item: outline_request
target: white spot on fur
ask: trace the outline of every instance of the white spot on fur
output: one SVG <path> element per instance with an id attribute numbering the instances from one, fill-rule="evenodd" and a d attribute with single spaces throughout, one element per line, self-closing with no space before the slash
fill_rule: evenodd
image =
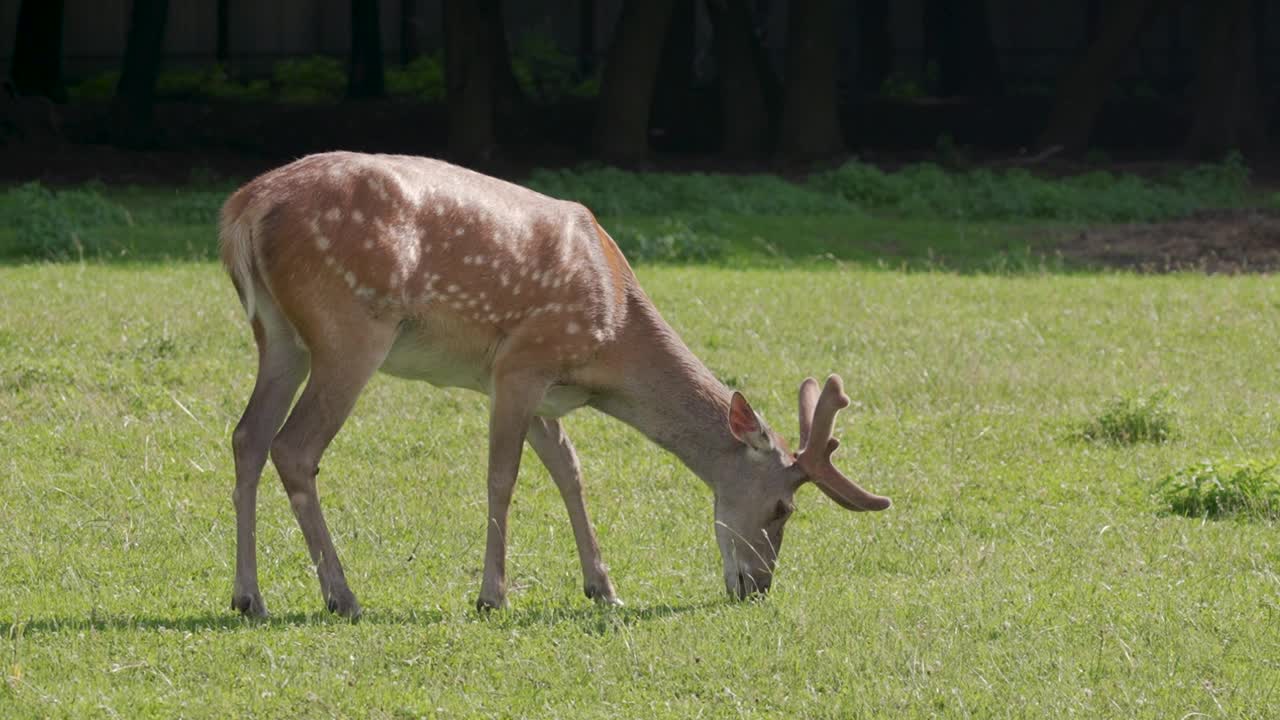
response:
<path id="1" fill-rule="evenodd" d="M 373 246 L 373 242 L 371 239 L 367 239 L 362 243 L 362 247 L 367 250 L 371 250 Z"/>
<path id="2" fill-rule="evenodd" d="M 499 280 L 502 287 L 507 287 L 509 283 L 509 279 L 508 274 L 504 272 L 499 275 Z"/>
<path id="3" fill-rule="evenodd" d="M 352 219 L 355 223 L 359 224 L 364 222 L 364 215 L 358 208 L 352 212 Z"/>
<path id="4" fill-rule="evenodd" d="M 313 217 L 308 223 L 311 231 L 314 236 L 316 246 L 320 251 L 325 251 L 329 248 L 331 244 L 329 240 L 321 231 L 317 220 Z"/>
<path id="5" fill-rule="evenodd" d="M 451 293 L 455 293 L 459 291 L 459 286 L 455 284 L 451 284 L 446 287 L 446 292 Z"/>
<path id="6" fill-rule="evenodd" d="M 565 328 L 566 333 L 570 335 L 576 335 L 581 329 L 578 323 L 574 321 L 569 321 Z"/>
<path id="7" fill-rule="evenodd" d="M 457 226 L 454 230 L 453 234 L 455 237 L 459 237 L 463 235 L 465 231 L 465 228 L 461 226 Z"/>
<path id="8" fill-rule="evenodd" d="M 350 271 L 345 271 L 344 278 L 349 287 L 354 288 L 356 285 L 356 279 L 354 273 Z"/>
<path id="9" fill-rule="evenodd" d="M 327 266 L 335 266 L 335 259 L 331 256 L 325 256 L 324 260 Z"/>
<path id="10" fill-rule="evenodd" d="M 333 207 L 326 211 L 325 216 L 324 214 L 325 219 L 331 222 L 339 222 L 342 218 L 342 213 L 341 209 L 337 207 Z"/>

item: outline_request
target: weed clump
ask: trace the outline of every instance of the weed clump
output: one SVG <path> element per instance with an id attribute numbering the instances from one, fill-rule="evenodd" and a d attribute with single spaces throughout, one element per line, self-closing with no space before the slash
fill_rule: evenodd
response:
<path id="1" fill-rule="evenodd" d="M 1098 417 L 1083 424 L 1077 433 L 1078 439 L 1089 442 L 1123 445 L 1142 443 L 1163 443 L 1172 438 L 1174 433 L 1175 413 L 1168 405 L 1167 393 L 1155 393 L 1145 398 L 1123 397 L 1111 401 Z"/>
<path id="2" fill-rule="evenodd" d="M 1280 463 L 1274 461 L 1216 462 L 1206 460 L 1169 474 L 1157 483 L 1156 494 L 1170 512 L 1190 517 L 1216 519 L 1235 516 L 1259 519 L 1280 519 Z"/>

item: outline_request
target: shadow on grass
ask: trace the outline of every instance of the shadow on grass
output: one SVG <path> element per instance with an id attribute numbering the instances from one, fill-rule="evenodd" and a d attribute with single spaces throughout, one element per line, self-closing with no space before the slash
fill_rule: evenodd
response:
<path id="1" fill-rule="evenodd" d="M 577 625 L 588 634 L 603 635 L 619 628 L 725 606 L 729 603 L 726 599 L 693 603 L 671 604 L 661 603 L 645 607 L 610 607 L 594 605 L 583 607 L 550 606 L 530 608 L 517 608 L 484 616 L 474 616 L 479 621 L 489 621 L 501 627 L 525 628 L 539 626 Z"/>
<path id="2" fill-rule="evenodd" d="M 322 611 L 274 614 L 264 619 L 246 618 L 233 611 L 171 616 L 144 615 L 138 616 L 80 616 L 41 618 L 0 624 L 0 637 L 9 638 L 34 634 L 125 631 L 237 631 L 249 629 L 280 629 L 307 626 L 329 626 L 355 624 L 413 626 L 427 627 L 447 622 L 451 617 L 440 610 L 381 610 L 373 609 L 354 622 Z M 546 607 L 501 611 L 485 614 L 472 611 L 454 618 L 464 622 L 492 624 L 497 627 L 524 627 L 577 625 L 587 634 L 602 635 L 618 628 L 727 605 L 725 600 L 686 604 L 659 604 L 646 607 Z"/>

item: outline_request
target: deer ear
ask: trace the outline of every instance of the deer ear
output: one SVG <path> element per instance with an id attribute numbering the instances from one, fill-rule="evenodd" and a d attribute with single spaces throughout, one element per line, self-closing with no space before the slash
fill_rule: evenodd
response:
<path id="1" fill-rule="evenodd" d="M 751 407 L 745 397 L 740 393 L 735 391 L 731 400 L 728 419 L 731 433 L 739 441 L 757 450 L 764 451 L 772 448 L 772 442 L 762 420 Z"/>

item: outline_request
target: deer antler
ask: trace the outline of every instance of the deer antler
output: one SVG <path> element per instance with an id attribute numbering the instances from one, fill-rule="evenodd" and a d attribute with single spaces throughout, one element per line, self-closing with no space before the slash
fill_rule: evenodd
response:
<path id="1" fill-rule="evenodd" d="M 839 446 L 839 441 L 831 437 L 836 413 L 851 403 L 844 391 L 841 378 L 834 374 L 829 376 L 819 397 L 816 379 L 808 378 L 802 383 L 799 393 L 800 442 L 802 448 L 797 457 L 797 464 L 822 491 L 841 506 L 855 511 L 884 510 L 892 504 L 888 498 L 869 493 L 837 470 L 831 462 L 831 456 Z"/>

